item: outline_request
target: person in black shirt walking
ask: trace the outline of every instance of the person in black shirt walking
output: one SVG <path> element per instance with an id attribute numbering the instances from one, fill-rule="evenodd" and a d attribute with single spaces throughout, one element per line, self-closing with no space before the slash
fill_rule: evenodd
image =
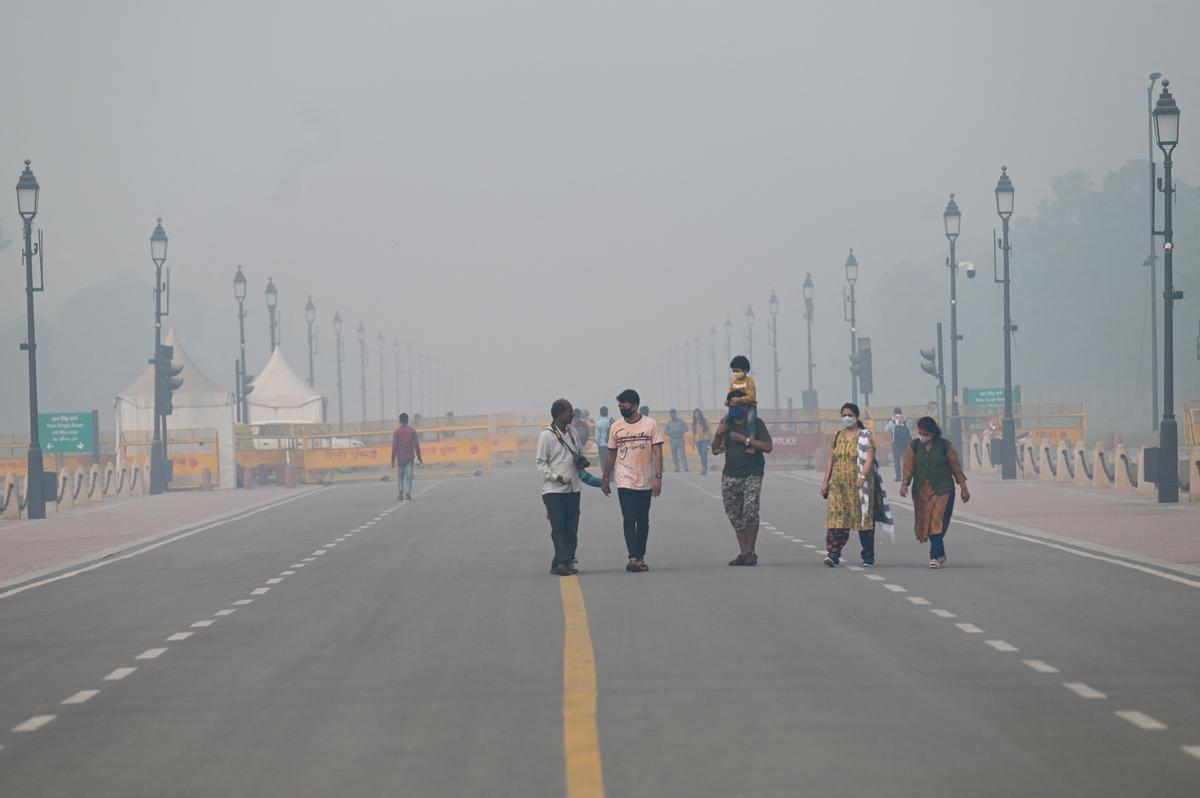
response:
<path id="1" fill-rule="evenodd" d="M 725 453 L 726 457 L 722 473 L 722 497 L 725 511 L 734 530 L 740 550 L 739 555 L 729 562 L 730 566 L 755 566 L 759 560 L 755 549 L 760 521 L 759 517 L 762 481 L 765 469 L 765 454 L 772 451 L 773 445 L 769 430 L 761 418 L 755 417 L 752 429 L 746 408 L 735 404 L 730 404 L 730 413 L 718 426 L 711 445 L 713 455 Z M 740 391 L 731 391 L 727 398 L 731 400 L 745 395 Z"/>

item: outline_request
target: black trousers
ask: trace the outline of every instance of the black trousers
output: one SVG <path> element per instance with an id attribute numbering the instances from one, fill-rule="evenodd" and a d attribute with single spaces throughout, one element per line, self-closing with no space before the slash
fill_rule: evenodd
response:
<path id="1" fill-rule="evenodd" d="M 551 527 L 551 538 L 554 548 L 554 557 L 551 568 L 561 565 L 570 566 L 576 555 L 581 494 L 576 491 L 566 493 L 545 493 L 542 498 L 547 511 Z"/>
<path id="2" fill-rule="evenodd" d="M 896 481 L 901 481 L 902 477 L 902 473 L 903 463 L 906 456 L 906 446 L 892 446 L 894 472 Z"/>
<path id="3" fill-rule="evenodd" d="M 649 530 L 649 514 L 653 491 L 622 488 L 618 488 L 618 496 L 623 518 L 624 535 L 629 556 L 642 560 L 645 556 Z"/>

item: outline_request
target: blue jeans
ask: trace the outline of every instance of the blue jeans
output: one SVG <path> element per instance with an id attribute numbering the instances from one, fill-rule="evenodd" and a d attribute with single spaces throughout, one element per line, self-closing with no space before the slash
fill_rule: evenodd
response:
<path id="1" fill-rule="evenodd" d="M 942 530 L 942 534 L 936 535 L 930 535 L 929 539 L 930 543 L 930 559 L 933 560 L 945 557 L 945 537 L 948 531 L 955 502 L 955 494 L 952 492 L 949 497 L 943 519 Z"/>
<path id="2" fill-rule="evenodd" d="M 689 471 L 688 465 L 685 442 L 684 438 L 672 438 L 669 439 L 674 471 L 678 472 L 680 468 L 680 462 L 682 459 L 683 471 Z"/>
<path id="3" fill-rule="evenodd" d="M 398 487 L 398 498 L 411 497 L 414 468 L 415 460 L 398 461 L 398 473 L 397 477 Z"/>
<path id="4" fill-rule="evenodd" d="M 708 467 L 709 443 L 708 440 L 701 440 L 696 443 L 702 471 L 707 473 Z"/>

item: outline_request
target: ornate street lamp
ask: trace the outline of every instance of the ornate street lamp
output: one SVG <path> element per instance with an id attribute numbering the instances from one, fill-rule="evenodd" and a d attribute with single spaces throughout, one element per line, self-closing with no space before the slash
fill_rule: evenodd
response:
<path id="1" fill-rule="evenodd" d="M 311 388 L 315 388 L 314 358 L 316 347 L 315 327 L 316 313 L 315 305 L 313 303 L 310 295 L 305 307 L 305 318 L 307 327 L 308 355 L 309 374 L 308 379 Z"/>
<path id="2" fill-rule="evenodd" d="M 951 394 L 950 439 L 956 450 L 962 451 L 962 429 L 958 393 L 958 343 L 962 337 L 958 334 L 957 321 L 957 278 L 958 266 L 956 258 L 956 242 L 961 230 L 961 213 L 956 203 L 953 192 L 943 213 L 944 229 L 949 245 L 949 258 L 947 262 L 950 274 L 950 328 L 951 350 Z"/>
<path id="3" fill-rule="evenodd" d="M 247 290 L 247 281 L 239 264 L 233 281 L 234 295 L 238 305 L 240 355 L 237 371 L 237 409 L 239 420 L 243 423 L 249 423 L 248 407 L 246 387 L 246 348 L 245 325 L 246 312 L 244 306 Z"/>
<path id="4" fill-rule="evenodd" d="M 772 347 L 773 359 L 774 393 L 774 405 L 776 410 L 780 410 L 780 399 L 778 346 L 777 317 L 779 309 L 779 301 L 773 289 L 768 302 L 769 313 L 768 326 L 768 344 Z"/>
<path id="5" fill-rule="evenodd" d="M 33 275 L 33 256 L 40 253 L 40 246 L 34 246 L 32 238 L 32 222 L 37 214 L 39 205 L 40 187 L 31 169 L 31 162 L 26 160 L 16 188 L 19 214 L 23 222 L 24 249 L 22 253 L 26 268 L 27 320 L 27 339 L 20 347 L 28 352 L 29 407 L 30 419 L 30 443 L 27 454 L 26 497 L 26 517 L 30 519 L 44 519 L 46 515 L 46 498 L 43 451 L 40 445 L 36 349 L 34 294 L 44 289 L 44 274 L 39 285 L 35 286 Z"/>
<path id="6" fill-rule="evenodd" d="M 855 288 L 859 271 L 859 264 L 851 248 L 848 257 L 844 265 L 845 275 L 848 286 L 848 291 L 843 287 L 844 320 L 850 323 L 850 355 L 852 363 L 856 365 L 851 370 L 851 401 L 857 405 L 859 398 L 859 385 L 857 368 L 858 356 L 856 321 L 856 301 Z"/>
<path id="7" fill-rule="evenodd" d="M 1173 209 L 1175 188 L 1172 180 L 1173 150 L 1178 145 L 1180 110 L 1169 90 L 1169 80 L 1162 80 L 1162 90 L 1153 113 L 1157 143 L 1164 156 L 1162 190 L 1164 195 L 1163 258 L 1164 263 L 1163 320 L 1164 361 L 1163 412 L 1159 434 L 1159 452 L 1157 492 L 1159 503 L 1176 503 L 1179 498 L 1178 428 L 1174 413 L 1174 357 L 1173 304 L 1184 295 L 1175 290 L 1173 282 Z"/>
<path id="8" fill-rule="evenodd" d="M 1011 244 L 1009 238 L 1009 226 L 1014 207 L 1014 188 L 1005 166 L 995 188 L 997 211 L 1002 221 L 1002 239 L 998 244 L 1003 252 L 1003 276 L 1001 281 L 1003 288 L 1004 344 L 1004 412 L 1002 426 L 1001 474 L 1003 479 L 1016 479 L 1016 452 L 1015 421 L 1013 417 L 1012 376 L 1012 360 L 1011 356 L 1012 334 L 1017 329 L 1011 318 L 1011 297 L 1010 260 Z"/>
<path id="9" fill-rule="evenodd" d="M 278 293 L 271 277 L 269 277 L 267 286 L 265 290 L 265 299 L 269 315 L 270 333 L 270 354 L 273 354 L 277 345 L 276 311 L 278 300 Z"/>
<path id="10" fill-rule="evenodd" d="M 818 406 L 817 396 L 814 386 L 813 375 L 814 371 L 812 333 L 814 287 L 810 273 L 806 273 L 806 277 L 803 286 L 803 295 L 805 307 L 805 312 L 807 347 L 807 377 L 808 387 L 802 397 L 802 407 L 807 410 L 815 410 Z"/>
<path id="11" fill-rule="evenodd" d="M 343 340 L 343 322 L 339 311 L 334 311 L 333 324 L 335 335 L 335 345 L 336 349 L 335 356 L 337 367 L 337 377 L 336 382 L 338 401 L 338 420 L 339 426 L 344 424 L 343 385 L 342 365 L 345 360 L 345 352 Z"/>

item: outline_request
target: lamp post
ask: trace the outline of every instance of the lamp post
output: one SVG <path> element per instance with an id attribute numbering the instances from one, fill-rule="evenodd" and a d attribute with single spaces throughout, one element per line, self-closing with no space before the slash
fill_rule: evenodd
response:
<path id="1" fill-rule="evenodd" d="M 858 350 L 856 332 L 856 301 L 855 288 L 858 277 L 859 265 L 851 248 L 845 264 L 845 273 L 848 289 L 843 288 L 844 320 L 850 323 L 850 353 L 852 362 L 857 363 Z M 856 371 L 851 369 L 851 402 L 858 404 L 858 375 Z"/>
<path id="2" fill-rule="evenodd" d="M 1003 441 L 1001 470 L 1002 478 L 1007 480 L 1016 478 L 1015 422 L 1013 416 L 1012 385 L 1012 365 L 1011 352 L 1012 334 L 1017 328 L 1012 324 L 1010 292 L 1010 260 L 1011 244 L 1009 238 L 1009 226 L 1014 207 L 1014 188 L 1005 165 L 995 188 L 995 194 L 998 214 L 1002 221 L 1002 240 L 998 243 L 1003 253 L 1003 277 L 999 280 L 1003 287 L 1004 345 L 1004 407 L 1002 425 L 1002 437 Z"/>
<path id="3" fill-rule="evenodd" d="M 366 374 L 368 364 L 368 360 L 366 340 L 366 331 L 364 323 L 361 320 L 357 329 L 357 335 L 360 346 L 360 385 L 362 409 L 362 420 L 365 424 L 368 418 L 367 413 Z"/>
<path id="4" fill-rule="evenodd" d="M 732 360 L 732 335 L 733 325 L 730 317 L 728 315 L 724 326 L 725 338 L 725 359 L 727 363 Z"/>
<path id="5" fill-rule="evenodd" d="M 680 401 L 682 406 L 686 407 L 690 405 L 690 395 L 691 375 L 690 371 L 691 351 L 691 345 L 689 341 L 685 339 L 682 348 L 682 354 L 684 377 L 683 388 Z"/>
<path id="6" fill-rule="evenodd" d="M 276 311 L 278 299 L 278 293 L 273 283 L 273 280 L 269 277 L 267 286 L 265 290 L 265 298 L 269 316 L 270 334 L 270 354 L 273 354 L 277 345 Z"/>
<path id="7" fill-rule="evenodd" d="M 316 317 L 316 312 L 315 307 L 310 296 L 305 307 L 305 317 L 307 326 L 309 375 L 308 380 L 310 388 L 315 388 L 314 365 L 315 343 L 315 330 L 314 325 Z"/>
<path id="8" fill-rule="evenodd" d="M 754 363 L 753 352 L 753 336 L 754 314 L 752 306 L 748 304 L 745 314 L 745 341 L 746 355 L 752 364 Z"/>
<path id="9" fill-rule="evenodd" d="M 377 343 L 379 359 L 379 384 L 380 406 L 380 420 L 385 422 L 387 418 L 385 404 L 385 389 L 384 372 L 385 368 L 384 364 L 385 360 L 385 341 L 383 333 L 380 331 L 377 335 Z"/>
<path id="10" fill-rule="evenodd" d="M 342 365 L 345 360 L 345 353 L 343 341 L 343 322 L 339 312 L 335 311 L 333 321 L 336 343 L 335 357 L 337 365 L 337 377 L 336 382 L 338 402 L 338 420 L 339 426 L 344 424 L 343 384 Z"/>
<path id="11" fill-rule="evenodd" d="M 780 372 L 778 354 L 777 316 L 779 308 L 779 302 L 774 290 L 772 290 L 768 304 L 769 309 L 768 330 L 768 344 L 772 348 L 773 358 L 774 390 L 774 406 L 776 410 L 780 410 L 780 395 L 779 376 Z"/>
<path id="12" fill-rule="evenodd" d="M 413 350 L 411 344 L 407 346 L 408 370 L 407 368 L 408 379 L 408 411 L 410 414 L 415 412 L 414 399 L 414 371 Z"/>
<path id="13" fill-rule="evenodd" d="M 1174 412 L 1174 362 L 1173 309 L 1174 301 L 1183 297 L 1182 292 L 1175 291 L 1173 281 L 1173 196 L 1175 192 L 1172 180 L 1173 151 L 1178 142 L 1180 110 L 1169 90 L 1169 81 L 1164 79 L 1161 92 L 1154 110 L 1154 123 L 1158 144 L 1164 155 L 1163 174 L 1161 189 L 1164 195 L 1163 236 L 1164 286 L 1163 295 L 1163 355 L 1164 359 L 1163 412 L 1159 432 L 1159 460 L 1157 490 L 1159 503 L 1175 503 L 1179 500 L 1178 447 L 1178 430 Z"/>
<path id="14" fill-rule="evenodd" d="M 696 373 L 696 380 L 697 390 L 695 407 L 700 408 L 703 402 L 701 356 L 701 344 L 699 332 L 694 335 L 694 346 Z"/>
<path id="15" fill-rule="evenodd" d="M 1155 71 L 1149 75 L 1150 83 L 1147 90 L 1148 157 L 1150 176 L 1150 245 L 1149 254 L 1143 265 L 1148 268 L 1150 279 L 1150 306 L 1152 406 L 1152 431 L 1159 431 L 1159 387 L 1157 278 L 1157 254 L 1155 249 L 1156 225 L 1156 203 L 1155 199 L 1156 181 L 1156 164 L 1153 153 L 1154 149 L 1153 116 L 1152 107 L 1155 84 L 1161 77 L 1161 73 Z"/>
<path id="16" fill-rule="evenodd" d="M 713 401 L 712 408 L 716 409 L 720 406 L 718 400 L 718 383 L 716 359 L 717 345 L 717 329 L 715 323 L 711 326 L 710 335 L 710 349 L 712 373 L 712 381 Z"/>
<path id="17" fill-rule="evenodd" d="M 950 355 L 951 365 L 950 439 L 957 451 L 962 451 L 962 428 L 958 392 L 958 343 L 961 339 L 957 327 L 957 278 L 958 266 L 956 258 L 956 241 L 961 229 L 961 213 L 956 203 L 953 192 L 943 213 L 944 231 L 949 243 L 949 258 L 947 262 L 950 273 Z"/>
<path id="18" fill-rule="evenodd" d="M 158 352 L 162 341 L 161 330 L 161 318 L 170 312 L 164 310 L 162 301 L 164 292 L 163 267 L 166 258 L 168 239 L 159 218 L 150 238 L 152 260 L 155 264 L 156 276 L 154 292 L 155 296 L 155 342 L 153 363 L 155 368 L 155 393 L 154 408 L 155 422 L 151 457 L 150 492 L 153 496 L 165 492 L 167 481 L 167 434 L 165 413 L 161 401 L 163 397 L 158 385 L 163 378 L 158 371 L 164 366 Z"/>
<path id="19" fill-rule="evenodd" d="M 246 297 L 247 283 L 240 264 L 233 280 L 234 295 L 238 306 L 240 356 L 237 372 L 237 412 L 241 423 L 249 423 L 247 400 L 245 391 L 246 373 L 246 351 L 245 322 L 246 314 L 244 303 Z"/>
<path id="20" fill-rule="evenodd" d="M 817 395 L 814 388 L 813 374 L 814 370 L 812 336 L 813 308 L 814 287 L 811 277 L 811 273 L 806 273 L 806 278 L 803 285 L 803 295 L 805 306 L 805 312 L 807 347 L 807 378 L 808 388 L 802 399 L 802 407 L 807 410 L 818 408 Z"/>
<path id="21" fill-rule="evenodd" d="M 401 369 L 401 348 L 397 337 L 393 341 L 394 372 L 395 392 L 395 402 L 397 414 L 402 413 L 400 379 Z"/>
<path id="22" fill-rule="evenodd" d="M 19 214 L 23 223 L 24 246 L 23 255 L 26 271 L 27 315 L 27 340 L 21 346 L 28 354 L 30 433 L 30 443 L 27 453 L 26 500 L 26 514 L 28 519 L 45 519 L 46 513 L 43 453 L 40 442 L 37 378 L 34 294 L 44 289 L 44 278 L 38 287 L 33 284 L 33 256 L 40 253 L 40 247 L 35 247 L 32 240 L 32 222 L 38 211 L 40 187 L 30 168 L 31 161 L 27 160 L 16 187 Z"/>

